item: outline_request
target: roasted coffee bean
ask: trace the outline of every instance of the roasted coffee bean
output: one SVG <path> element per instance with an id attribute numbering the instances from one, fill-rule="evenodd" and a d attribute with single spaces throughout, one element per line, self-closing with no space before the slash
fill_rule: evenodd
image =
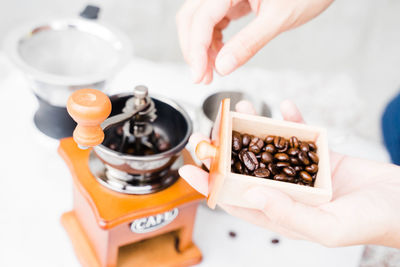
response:
<path id="1" fill-rule="evenodd" d="M 287 175 L 280 173 L 282 174 L 278 174 L 274 176 L 274 180 L 281 181 L 286 181 L 288 180 L 288 176 L 285 176 Z"/>
<path id="2" fill-rule="evenodd" d="M 246 147 L 247 146 L 248 146 L 251 140 L 251 136 L 248 134 L 243 134 L 242 139 L 242 146 Z"/>
<path id="3" fill-rule="evenodd" d="M 249 146 L 256 145 L 258 148 L 259 146 L 260 151 L 262 149 L 264 145 L 264 141 L 261 139 L 257 137 L 253 137 L 251 140 L 251 141 L 249 145 Z"/>
<path id="4" fill-rule="evenodd" d="M 296 175 L 296 171 L 292 167 L 288 166 L 288 167 L 283 168 L 283 171 L 286 175 L 291 176 L 292 176 L 292 177 Z"/>
<path id="5" fill-rule="evenodd" d="M 311 151 L 316 151 L 316 147 L 317 149 L 315 142 L 311 141 L 308 141 L 308 144 Z"/>
<path id="6" fill-rule="evenodd" d="M 318 164 L 319 160 L 319 158 L 317 154 L 315 152 L 311 151 L 307 153 L 309 154 L 308 155 L 311 160 L 315 163 Z"/>
<path id="7" fill-rule="evenodd" d="M 305 171 L 301 171 L 299 174 L 300 177 L 303 181 L 308 182 L 306 183 L 312 182 L 312 177 L 309 173 Z"/>
<path id="8" fill-rule="evenodd" d="M 273 156 L 271 153 L 267 152 L 263 152 L 261 155 L 261 162 L 266 163 L 274 162 L 273 161 L 274 157 Z"/>
<path id="9" fill-rule="evenodd" d="M 239 152 L 238 156 L 239 160 L 243 162 L 243 157 L 244 153 L 248 150 L 245 149 L 243 149 Z"/>
<path id="10" fill-rule="evenodd" d="M 285 139 L 284 146 L 283 147 L 278 149 L 278 152 L 282 152 L 280 153 L 285 152 L 287 151 L 289 146 L 289 142 L 286 140 Z"/>
<path id="11" fill-rule="evenodd" d="M 123 134 L 123 126 L 122 125 L 116 128 L 116 134 L 120 136 L 124 135 Z"/>
<path id="12" fill-rule="evenodd" d="M 277 149 L 281 149 L 284 148 L 285 144 L 285 140 L 286 141 L 283 137 L 277 136 L 274 139 L 274 145 Z"/>
<path id="13" fill-rule="evenodd" d="M 117 144 L 115 143 L 111 143 L 109 146 L 110 149 L 115 150 L 117 149 Z"/>
<path id="14" fill-rule="evenodd" d="M 274 140 L 275 136 L 271 135 L 268 135 L 265 139 L 265 143 L 268 144 L 272 144 Z"/>
<path id="15" fill-rule="evenodd" d="M 256 154 L 260 153 L 260 149 L 261 150 L 257 145 L 251 145 L 250 143 L 249 147 L 249 151 L 254 153 Z"/>
<path id="16" fill-rule="evenodd" d="M 246 151 L 242 156 L 243 160 L 243 162 L 245 166 L 249 171 L 253 171 L 258 168 L 259 164 L 257 159 L 254 153 L 250 151 Z"/>
<path id="17" fill-rule="evenodd" d="M 289 156 L 287 154 L 283 153 L 276 153 L 274 156 L 274 158 L 280 161 L 289 161 Z"/>
<path id="18" fill-rule="evenodd" d="M 240 133 L 235 131 L 233 131 L 232 136 L 232 149 L 235 151 L 239 151 L 242 147 L 242 137 Z"/>
<path id="19" fill-rule="evenodd" d="M 267 152 L 271 153 L 275 153 L 276 152 L 276 148 L 273 146 L 275 145 L 269 144 L 266 146 L 265 146 L 264 150 Z"/>
<path id="20" fill-rule="evenodd" d="M 290 147 L 293 148 L 298 148 L 299 146 L 299 140 L 296 138 L 298 137 L 292 136 L 289 141 L 290 143 Z"/>
<path id="21" fill-rule="evenodd" d="M 268 164 L 268 170 L 272 173 L 270 174 L 275 175 L 279 173 L 279 169 L 275 164 L 271 163 Z"/>
<path id="22" fill-rule="evenodd" d="M 305 171 L 306 171 L 311 174 L 314 174 L 318 172 L 318 165 L 316 164 L 312 164 L 310 165 L 305 167 Z"/>
<path id="23" fill-rule="evenodd" d="M 301 142 L 300 146 L 300 150 L 306 152 L 308 152 L 310 150 L 309 147 L 308 143 L 305 142 Z"/>
<path id="24" fill-rule="evenodd" d="M 289 139 L 279 136 L 268 135 L 263 139 L 247 134 L 243 134 L 233 131 L 232 133 L 231 168 L 232 172 L 253 176 L 261 178 L 274 179 L 278 181 L 288 182 L 306 186 L 313 186 L 318 172 L 318 163 L 319 159 L 317 153 L 317 147 L 313 141 L 301 141 L 295 135 Z"/>
<path id="25" fill-rule="evenodd" d="M 236 161 L 234 165 L 235 168 L 238 172 L 242 174 L 243 172 L 243 166 L 241 162 L 240 161 Z"/>
<path id="26" fill-rule="evenodd" d="M 290 166 L 290 163 L 288 162 L 277 162 L 276 165 L 278 168 L 282 168 Z"/>
<path id="27" fill-rule="evenodd" d="M 302 164 L 307 165 L 311 164 L 310 163 L 310 161 L 308 157 L 306 152 L 302 151 L 298 154 L 298 158 Z"/>
<path id="28" fill-rule="evenodd" d="M 288 154 L 291 156 L 295 156 L 299 153 L 299 149 L 297 148 L 291 148 L 287 151 L 287 155 Z"/>
<path id="29" fill-rule="evenodd" d="M 256 169 L 253 173 L 256 177 L 264 178 L 266 178 L 270 176 L 270 171 L 268 169 L 264 168 L 260 168 Z"/>
<path id="30" fill-rule="evenodd" d="M 297 173 L 303 170 L 303 167 L 301 166 L 295 166 L 293 167 L 294 169 Z"/>
<path id="31" fill-rule="evenodd" d="M 290 163 L 293 165 L 300 165 L 301 164 L 300 160 L 296 157 L 291 157 L 290 159 Z"/>

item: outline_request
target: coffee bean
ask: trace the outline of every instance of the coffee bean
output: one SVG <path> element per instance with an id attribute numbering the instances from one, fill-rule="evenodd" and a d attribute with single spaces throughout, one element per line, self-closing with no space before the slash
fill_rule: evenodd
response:
<path id="1" fill-rule="evenodd" d="M 278 168 L 282 168 L 290 166 L 290 163 L 288 162 L 277 162 L 276 165 Z"/>
<path id="2" fill-rule="evenodd" d="M 250 151 L 246 151 L 242 156 L 243 160 L 243 162 L 245 166 L 249 171 L 253 171 L 258 168 L 259 164 L 257 159 L 254 153 Z"/>
<path id="3" fill-rule="evenodd" d="M 242 138 L 241 134 L 235 131 L 233 131 L 232 136 L 232 149 L 235 151 L 239 151 L 242 147 Z"/>
<path id="4" fill-rule="evenodd" d="M 299 146 L 299 142 L 297 138 L 298 137 L 292 136 L 289 141 L 290 143 L 290 147 L 293 148 L 298 148 Z"/>
<path id="5" fill-rule="evenodd" d="M 311 160 L 315 163 L 318 164 L 319 160 L 319 158 L 317 154 L 318 153 L 316 153 L 312 151 L 308 152 L 308 155 Z"/>
<path id="6" fill-rule="evenodd" d="M 278 149 L 278 152 L 286 152 L 287 151 L 289 146 L 289 142 L 286 140 L 285 139 L 284 146 L 283 147 Z"/>
<path id="7" fill-rule="evenodd" d="M 271 243 L 275 245 L 279 243 L 280 242 L 279 239 L 275 238 L 271 240 Z"/>
<path id="8" fill-rule="evenodd" d="M 243 166 L 241 162 L 240 161 L 236 161 L 234 165 L 235 169 L 241 174 L 243 173 Z"/>
<path id="9" fill-rule="evenodd" d="M 278 174 L 274 176 L 274 180 L 281 181 L 287 181 L 288 179 L 288 177 L 284 174 Z"/>
<path id="10" fill-rule="evenodd" d="M 268 152 L 263 152 L 261 155 L 261 161 L 264 163 L 268 163 L 273 162 L 273 158 L 274 158 L 272 154 Z"/>
<path id="11" fill-rule="evenodd" d="M 300 160 L 296 157 L 291 157 L 290 159 L 290 163 L 293 165 L 300 165 L 301 164 Z"/>
<path id="12" fill-rule="evenodd" d="M 287 151 L 287 155 L 288 154 L 291 156 L 295 156 L 299 153 L 299 149 L 297 148 L 291 148 Z"/>
<path id="13" fill-rule="evenodd" d="M 309 147 L 308 143 L 304 142 L 303 141 L 300 145 L 300 150 L 306 152 L 308 152 L 310 150 Z"/>
<path id="14" fill-rule="evenodd" d="M 284 148 L 285 144 L 285 140 L 286 141 L 283 137 L 277 136 L 274 139 L 274 145 L 277 149 L 281 149 Z"/>
<path id="15" fill-rule="evenodd" d="M 247 150 L 243 149 L 239 152 L 238 157 L 241 162 L 243 162 L 243 156 L 246 151 Z"/>
<path id="16" fill-rule="evenodd" d="M 273 146 L 275 145 L 269 144 L 267 146 L 266 145 L 264 150 L 267 152 L 271 153 L 275 153 L 276 151 L 275 147 Z"/>
<path id="17" fill-rule="evenodd" d="M 265 143 L 268 144 L 272 144 L 274 140 L 275 136 L 271 135 L 268 135 L 265 139 Z"/>
<path id="18" fill-rule="evenodd" d="M 257 145 L 251 145 L 250 143 L 249 147 L 249 151 L 254 153 L 256 154 L 260 153 L 260 149 L 261 150 Z"/>
<path id="19" fill-rule="evenodd" d="M 111 143 L 109 146 L 110 149 L 115 150 L 117 149 L 117 144 L 115 143 Z"/>
<path id="20" fill-rule="evenodd" d="M 255 145 L 261 150 L 264 145 L 264 141 L 261 139 L 257 137 L 253 137 L 249 145 L 250 146 Z"/>
<path id="21" fill-rule="evenodd" d="M 253 173 L 256 177 L 264 178 L 266 178 L 270 176 L 270 171 L 268 169 L 264 168 L 260 168 L 256 169 Z"/>
<path id="22" fill-rule="evenodd" d="M 307 165 L 311 164 L 310 163 L 310 161 L 308 157 L 306 152 L 302 151 L 298 154 L 298 158 L 302 164 Z"/>
<path id="23" fill-rule="evenodd" d="M 316 164 L 312 164 L 310 165 L 305 167 L 305 171 L 306 171 L 311 174 L 314 174 L 318 172 L 318 165 Z"/>
<path id="24" fill-rule="evenodd" d="M 299 174 L 300 177 L 303 181 L 308 182 L 306 183 L 312 182 L 312 177 L 309 173 L 305 171 L 301 171 Z"/>
<path id="25" fill-rule="evenodd" d="M 231 161 L 231 166 L 235 164 L 235 160 L 232 156 Z"/>
<path id="26" fill-rule="evenodd" d="M 270 174 L 275 175 L 279 173 L 279 169 L 275 164 L 271 163 L 268 164 L 268 170 L 272 173 Z"/>
<path id="27" fill-rule="evenodd" d="M 292 176 L 292 177 L 296 175 L 296 171 L 292 167 L 288 166 L 288 167 L 283 168 L 283 171 L 286 175 L 291 176 Z"/>
<path id="28" fill-rule="evenodd" d="M 235 238 L 237 234 L 235 233 L 237 232 L 231 231 L 230 230 L 229 235 L 231 238 Z"/>
<path id="29" fill-rule="evenodd" d="M 265 168 L 268 166 L 262 162 L 259 163 L 259 168 Z"/>
<path id="30" fill-rule="evenodd" d="M 274 155 L 275 159 L 276 159 L 280 161 L 289 161 L 289 156 L 287 154 L 283 153 L 277 153 Z"/>
<path id="31" fill-rule="evenodd" d="M 315 142 L 311 141 L 308 141 L 308 144 L 311 151 L 316 151 L 317 149 Z"/>
<path id="32" fill-rule="evenodd" d="M 242 146 L 246 147 L 247 146 L 248 146 L 251 140 L 251 136 L 247 134 L 243 134 L 242 141 Z"/>
<path id="33" fill-rule="evenodd" d="M 303 167 L 301 166 L 295 166 L 293 167 L 296 172 L 299 172 L 303 170 Z"/>

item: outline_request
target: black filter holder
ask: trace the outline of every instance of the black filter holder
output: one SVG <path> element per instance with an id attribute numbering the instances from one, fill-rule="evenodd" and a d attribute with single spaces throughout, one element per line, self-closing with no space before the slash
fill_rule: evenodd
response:
<path id="1" fill-rule="evenodd" d="M 39 107 L 34 116 L 34 122 L 36 126 L 41 132 L 50 137 L 57 139 L 59 139 L 72 136 L 72 134 L 77 124 L 75 122 L 70 116 L 67 111 L 67 107 L 61 107 L 52 105 L 48 102 L 39 96 L 35 94 L 38 100 Z"/>

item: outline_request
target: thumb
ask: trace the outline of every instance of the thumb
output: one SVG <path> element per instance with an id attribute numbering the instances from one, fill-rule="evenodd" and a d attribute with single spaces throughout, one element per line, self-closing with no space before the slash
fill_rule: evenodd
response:
<path id="1" fill-rule="evenodd" d="M 254 187 L 247 190 L 243 196 L 245 200 L 251 203 L 265 214 L 269 221 L 274 224 L 318 242 L 323 242 L 327 238 L 327 230 L 331 229 L 335 229 L 336 219 L 333 215 L 322 210 L 318 207 L 309 206 L 292 200 L 289 196 L 277 190 L 264 187 Z"/>
<path id="2" fill-rule="evenodd" d="M 221 75 L 226 75 L 230 73 L 240 66 L 247 62 L 252 57 L 266 44 L 278 34 L 280 28 L 270 21 L 263 16 L 257 17 L 233 37 L 222 47 L 215 60 L 215 70 Z"/>

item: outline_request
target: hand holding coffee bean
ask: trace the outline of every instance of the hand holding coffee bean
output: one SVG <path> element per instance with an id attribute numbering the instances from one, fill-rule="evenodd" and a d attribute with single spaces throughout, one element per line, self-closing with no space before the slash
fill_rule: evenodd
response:
<path id="1" fill-rule="evenodd" d="M 272 180 L 294 183 L 301 185 L 313 186 L 318 170 L 318 165 L 319 159 L 317 153 L 317 147 L 313 141 L 300 141 L 296 136 L 292 136 L 289 140 L 279 136 L 267 135 L 263 141 L 261 138 L 252 136 L 246 133 L 242 134 L 233 130 L 232 137 L 231 171 L 239 174 L 252 175 L 259 178 L 274 179 Z M 265 164 L 269 164 L 267 169 Z M 246 140 L 245 145 L 243 140 Z"/>
<path id="2" fill-rule="evenodd" d="M 330 158 L 333 186 L 333 201 L 317 206 L 310 206 L 294 201 L 287 195 L 277 190 L 263 187 L 253 187 L 239 197 L 255 204 L 257 210 L 225 205 L 220 205 L 224 210 L 232 215 L 256 224 L 290 238 L 303 239 L 319 243 L 331 247 L 365 244 L 375 244 L 400 248 L 400 214 L 398 210 L 400 203 L 400 167 L 391 164 L 387 164 L 354 158 L 331 152 Z M 242 167 L 244 172 L 260 178 L 269 179 L 273 175 L 277 175 L 276 180 L 286 180 L 294 170 L 305 181 L 312 179 L 313 172 L 318 172 L 318 158 L 314 152 L 318 149 L 313 142 L 308 142 L 308 152 L 306 145 L 301 147 L 301 140 L 289 139 L 288 149 L 285 153 L 290 157 L 289 161 L 276 161 L 272 155 L 279 153 L 275 147 L 273 138 L 269 137 L 264 139 L 265 143 L 260 156 L 255 155 L 260 167 L 250 172 L 239 159 L 231 169 Z M 192 165 L 186 165 L 179 170 L 180 175 L 192 186 L 204 195 L 208 196 L 208 172 Z M 302 118 L 294 103 L 287 101 L 280 106 L 284 119 L 299 123 L 304 123 Z M 194 134 L 189 142 L 195 147 L 201 140 L 207 140 L 207 137 Z M 242 134 L 242 146 L 247 147 L 250 143 L 251 137 Z M 307 170 L 303 164 L 306 158 L 309 162 Z M 242 148 L 234 155 L 240 156 Z M 209 167 L 209 161 L 205 160 L 204 164 Z M 263 152 L 271 153 L 262 155 Z"/>

